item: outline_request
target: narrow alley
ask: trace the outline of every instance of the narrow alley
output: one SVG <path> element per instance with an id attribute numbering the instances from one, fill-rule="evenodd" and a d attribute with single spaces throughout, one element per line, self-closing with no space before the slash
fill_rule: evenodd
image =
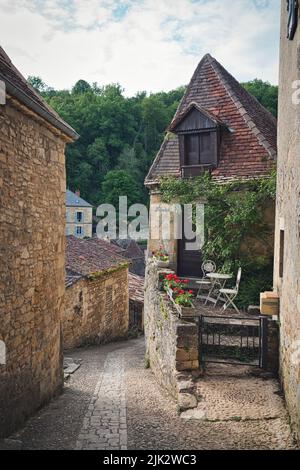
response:
<path id="1" fill-rule="evenodd" d="M 49 404 L 27 422 L 26 426 L 7 440 L 5 445 L 21 449 L 76 449 L 115 450 L 119 449 L 176 450 L 254 449 L 294 449 L 295 445 L 292 438 L 283 401 L 280 395 L 277 382 L 273 379 L 248 370 L 230 369 L 222 372 L 212 367 L 204 377 L 199 379 L 199 393 L 202 397 L 197 409 L 186 412 L 179 415 L 175 401 L 157 384 L 151 370 L 144 367 L 144 338 L 102 346 L 75 350 L 67 354 L 76 362 L 81 362 L 81 367 L 67 379 L 64 394 Z"/>

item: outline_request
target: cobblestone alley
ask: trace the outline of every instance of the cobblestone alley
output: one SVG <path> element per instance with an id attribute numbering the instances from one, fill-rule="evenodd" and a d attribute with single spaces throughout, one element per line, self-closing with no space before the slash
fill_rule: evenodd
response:
<path id="1" fill-rule="evenodd" d="M 276 381 L 248 371 L 228 370 L 221 372 L 212 368 L 205 377 L 199 380 L 199 392 L 202 397 L 198 409 L 178 415 L 176 403 L 157 385 L 150 369 L 144 368 L 144 339 L 137 340 L 77 350 L 67 354 L 75 361 L 81 361 L 81 367 L 67 380 L 64 394 L 44 408 L 28 422 L 24 429 L 13 435 L 5 444 L 24 449 L 102 449 L 110 450 L 125 449 L 167 450 L 222 449 L 289 449 L 294 447 L 283 402 Z"/>

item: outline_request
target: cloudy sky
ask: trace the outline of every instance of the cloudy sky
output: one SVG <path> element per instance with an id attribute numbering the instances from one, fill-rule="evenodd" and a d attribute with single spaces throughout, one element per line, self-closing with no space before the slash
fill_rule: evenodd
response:
<path id="1" fill-rule="evenodd" d="M 277 84 L 280 0 L 0 0 L 0 43 L 24 75 L 39 75 L 47 84 L 57 88 L 69 88 L 79 79 L 104 84 L 118 82 L 125 88 L 127 96 L 141 90 L 154 91 L 171 89 L 188 82 L 201 57 L 209 51 L 239 80 L 250 80 L 257 77 Z"/>

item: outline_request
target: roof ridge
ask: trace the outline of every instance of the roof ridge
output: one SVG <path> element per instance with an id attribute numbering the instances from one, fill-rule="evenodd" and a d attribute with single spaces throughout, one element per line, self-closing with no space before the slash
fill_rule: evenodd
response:
<path id="1" fill-rule="evenodd" d="M 232 88 L 225 75 L 228 75 L 248 98 L 253 102 L 255 102 L 259 107 L 261 111 L 268 114 L 273 120 L 275 125 L 277 121 L 275 117 L 252 95 L 236 80 L 234 76 L 223 67 L 216 59 L 210 56 L 209 62 L 215 72 L 228 93 L 245 122 L 253 134 L 254 129 L 256 130 L 255 135 L 259 142 L 266 150 L 273 159 L 276 155 L 276 149 L 272 148 L 271 144 L 263 134 L 255 121 L 255 118 L 248 113 L 247 107 L 237 96 L 235 92 Z"/>

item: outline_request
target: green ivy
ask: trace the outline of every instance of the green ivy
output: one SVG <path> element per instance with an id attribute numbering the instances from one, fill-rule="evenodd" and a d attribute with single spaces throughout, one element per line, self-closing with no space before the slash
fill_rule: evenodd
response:
<path id="1" fill-rule="evenodd" d="M 259 292 L 272 287 L 273 251 L 273 243 L 269 241 L 273 230 L 265 220 L 264 211 L 276 197 L 276 173 L 274 169 L 267 177 L 248 180 L 237 180 L 224 184 L 216 184 L 209 174 L 191 179 L 183 179 L 171 177 L 161 179 L 160 185 L 163 202 L 170 203 L 189 204 L 201 201 L 205 203 L 205 244 L 202 251 L 205 257 L 214 260 L 221 271 L 231 273 L 235 275 L 239 266 L 243 268 L 243 274 L 240 292 L 237 303 L 242 307 L 246 307 L 251 303 L 257 304 L 259 300 Z M 266 256 L 255 256 L 247 243 L 258 243 L 265 246 Z"/>

